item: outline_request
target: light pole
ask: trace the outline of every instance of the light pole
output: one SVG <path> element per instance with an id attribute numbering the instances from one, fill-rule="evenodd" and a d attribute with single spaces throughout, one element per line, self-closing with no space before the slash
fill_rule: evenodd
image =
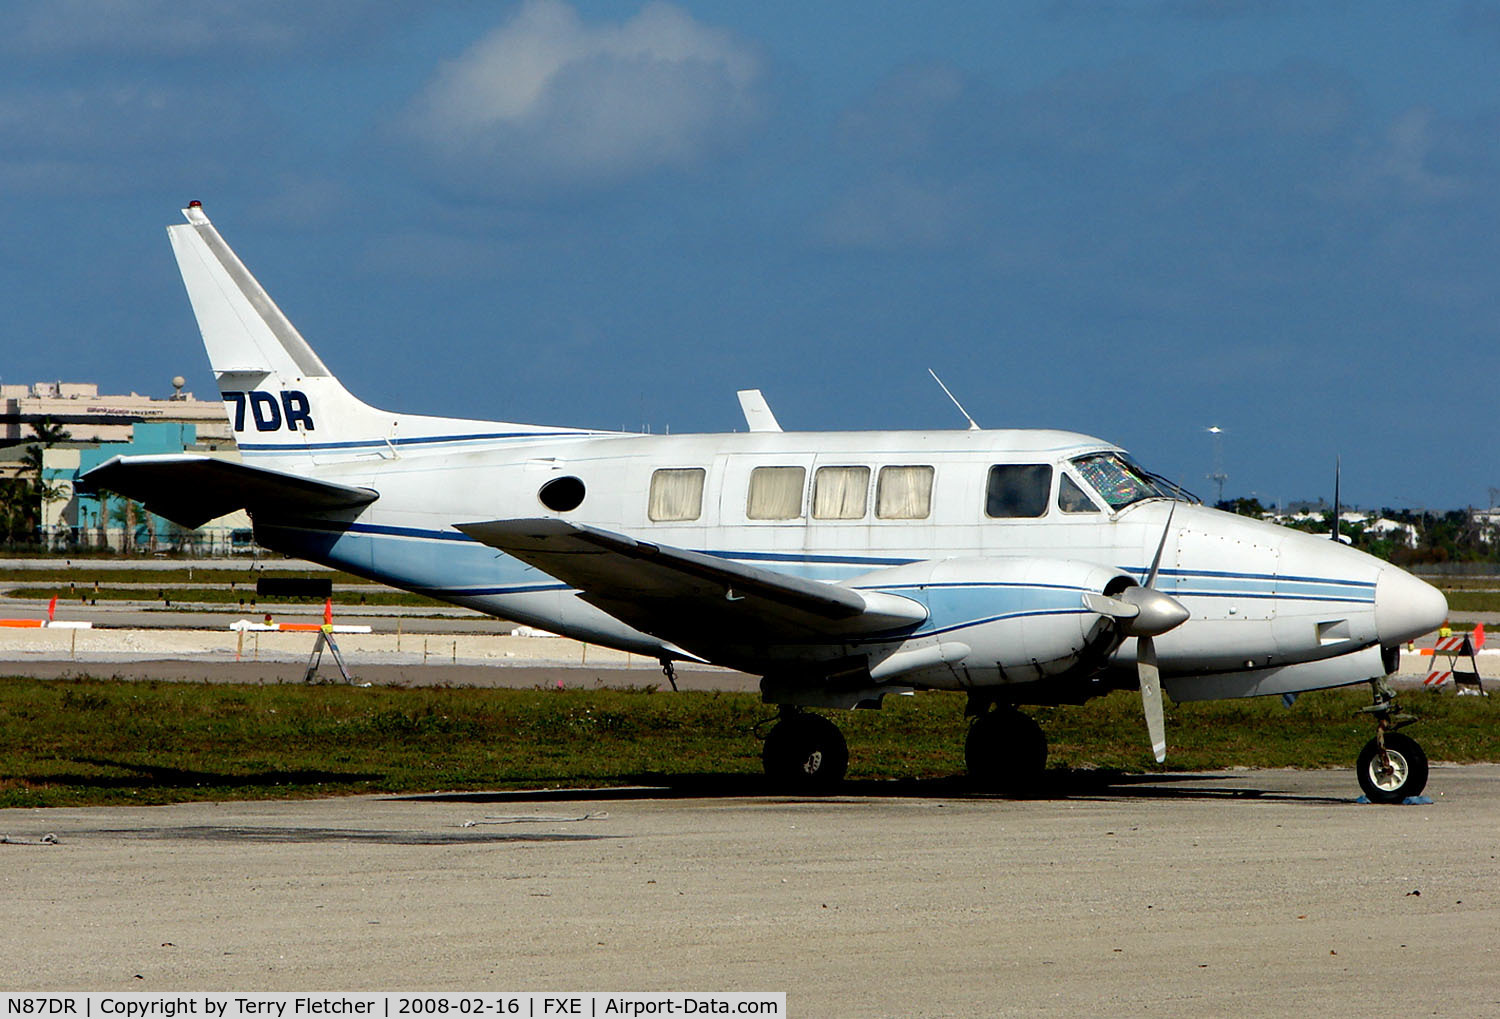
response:
<path id="1" fill-rule="evenodd" d="M 1217 484 L 1217 495 L 1215 505 L 1222 504 L 1224 497 L 1224 485 L 1228 478 L 1223 466 L 1223 446 L 1222 437 L 1224 430 L 1216 425 L 1207 428 L 1207 432 L 1212 436 L 1213 454 L 1213 464 L 1212 473 L 1207 475 L 1206 479 Z"/>

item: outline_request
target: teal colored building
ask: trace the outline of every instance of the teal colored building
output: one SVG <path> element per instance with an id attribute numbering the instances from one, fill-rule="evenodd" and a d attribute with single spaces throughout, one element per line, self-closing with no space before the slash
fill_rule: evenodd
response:
<path id="1" fill-rule="evenodd" d="M 136 505 L 129 507 L 122 497 L 79 489 L 78 477 L 116 456 L 181 453 L 185 451 L 208 452 L 197 448 L 196 425 L 182 422 L 135 422 L 131 441 L 49 448 L 44 452 L 42 478 L 55 494 L 42 505 L 43 541 L 54 547 L 107 545 L 118 550 L 143 549 L 166 551 L 190 545 L 197 551 L 208 554 L 250 550 L 249 520 L 241 511 L 190 532 Z"/>

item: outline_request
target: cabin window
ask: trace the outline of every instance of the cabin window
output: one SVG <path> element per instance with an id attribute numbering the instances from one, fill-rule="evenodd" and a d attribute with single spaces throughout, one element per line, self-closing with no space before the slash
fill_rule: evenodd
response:
<path id="1" fill-rule="evenodd" d="M 986 513 L 991 518 L 1027 518 L 1040 517 L 1046 514 L 1051 488 L 1052 468 L 1050 464 L 1033 465 L 995 465 L 990 470 L 987 490 Z"/>
<path id="2" fill-rule="evenodd" d="M 652 475 L 649 495 L 648 516 L 653 522 L 697 520 L 701 514 L 703 491 L 706 471 L 702 468 L 658 469 Z"/>
<path id="3" fill-rule="evenodd" d="M 1079 485 L 1067 474 L 1061 474 L 1060 479 L 1058 497 L 1058 505 L 1060 510 L 1067 513 L 1096 513 L 1100 510 Z"/>
<path id="4" fill-rule="evenodd" d="M 876 489 L 876 517 L 882 519 L 925 519 L 930 515 L 934 468 L 926 465 L 884 466 L 879 472 Z"/>
<path id="5" fill-rule="evenodd" d="M 756 467 L 751 473 L 747 502 L 747 518 L 754 520 L 783 520 L 799 518 L 802 514 L 802 503 L 806 470 L 799 466 Z"/>
<path id="6" fill-rule="evenodd" d="M 832 466 L 819 468 L 815 473 L 813 487 L 812 514 L 815 519 L 832 519 L 839 520 L 862 519 L 866 513 L 870 474 L 870 468 L 862 466 Z"/>

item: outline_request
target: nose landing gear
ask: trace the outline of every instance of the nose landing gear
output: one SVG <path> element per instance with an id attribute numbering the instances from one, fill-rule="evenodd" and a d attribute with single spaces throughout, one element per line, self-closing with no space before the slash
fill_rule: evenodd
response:
<path id="1" fill-rule="evenodd" d="M 1429 769 L 1426 754 L 1415 740 L 1395 731 L 1417 720 L 1414 716 L 1400 712 L 1394 692 L 1383 679 L 1371 679 L 1374 703 L 1360 710 L 1375 717 L 1377 728 L 1376 735 L 1362 749 L 1357 760 L 1356 771 L 1359 784 L 1370 801 L 1376 803 L 1399 803 L 1422 792 L 1427 782 Z"/>

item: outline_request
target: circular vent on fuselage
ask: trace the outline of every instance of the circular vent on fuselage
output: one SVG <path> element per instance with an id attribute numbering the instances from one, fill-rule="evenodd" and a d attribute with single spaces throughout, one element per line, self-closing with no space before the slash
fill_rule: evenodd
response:
<path id="1" fill-rule="evenodd" d="M 538 493 L 538 498 L 545 507 L 557 512 L 566 512 L 577 508 L 583 502 L 586 492 L 585 485 L 578 477 L 566 476 L 551 480 L 541 487 Z"/>

